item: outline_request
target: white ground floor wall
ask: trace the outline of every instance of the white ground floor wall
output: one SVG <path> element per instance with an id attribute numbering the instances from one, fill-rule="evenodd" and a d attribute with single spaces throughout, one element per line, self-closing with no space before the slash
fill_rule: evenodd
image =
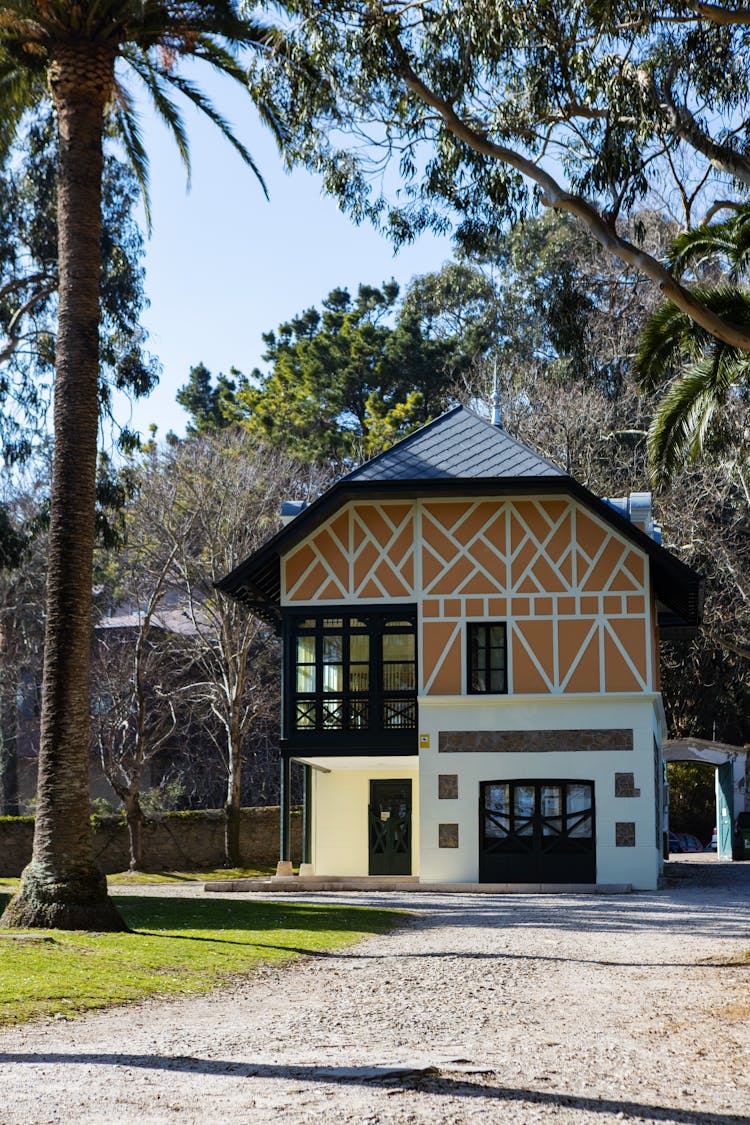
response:
<path id="1" fill-rule="evenodd" d="M 485 701 L 472 697 L 426 697 L 419 700 L 419 759 L 398 759 L 347 759 L 345 769 L 333 758 L 318 762 L 331 772 L 313 769 L 311 800 L 311 858 L 316 876 L 359 876 L 368 874 L 368 810 L 371 780 L 408 778 L 412 780 L 412 873 L 425 882 L 475 882 L 479 881 L 480 817 L 480 784 L 487 781 L 558 780 L 594 782 L 596 883 L 628 883 L 639 889 L 655 888 L 662 868 L 662 767 L 660 747 L 665 727 L 658 695 L 574 698 L 507 697 Z M 487 739 L 478 738 L 475 732 L 487 732 Z"/>

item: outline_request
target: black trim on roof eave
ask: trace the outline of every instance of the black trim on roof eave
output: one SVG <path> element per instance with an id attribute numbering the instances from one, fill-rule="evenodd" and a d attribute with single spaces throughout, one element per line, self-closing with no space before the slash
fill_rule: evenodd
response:
<path id="1" fill-rule="evenodd" d="M 268 542 L 215 585 L 221 591 L 240 600 L 257 600 L 272 601 L 280 598 L 280 576 L 278 572 L 281 550 L 288 551 L 336 508 L 363 495 L 369 499 L 412 498 L 438 494 L 450 495 L 479 494 L 501 495 L 524 493 L 560 492 L 578 499 L 642 550 L 662 573 L 666 585 L 658 583 L 657 593 L 688 625 L 697 625 L 702 617 L 706 579 L 655 541 L 614 508 L 568 475 L 551 474 L 537 477 L 434 478 L 410 480 L 351 480 L 346 477 L 337 482 L 272 537 Z M 256 585 L 264 570 L 274 572 L 274 590 Z M 687 603 L 677 608 L 673 583 L 683 588 Z"/>

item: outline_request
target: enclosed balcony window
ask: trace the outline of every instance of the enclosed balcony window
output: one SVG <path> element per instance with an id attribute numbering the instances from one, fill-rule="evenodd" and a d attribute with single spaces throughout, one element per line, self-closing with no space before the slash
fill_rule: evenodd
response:
<path id="1" fill-rule="evenodd" d="M 326 732 L 407 730 L 416 728 L 416 617 L 412 614 L 387 615 L 380 612 L 334 617 L 321 616 L 290 618 L 289 650 L 292 655 L 291 680 L 293 687 L 290 718 L 292 730 L 300 733 L 316 731 Z"/>

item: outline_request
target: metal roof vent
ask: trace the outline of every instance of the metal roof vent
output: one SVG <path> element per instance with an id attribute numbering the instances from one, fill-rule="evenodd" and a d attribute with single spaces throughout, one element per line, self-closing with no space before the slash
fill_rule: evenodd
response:
<path id="1" fill-rule="evenodd" d="M 286 526 L 299 514 L 307 507 L 307 502 L 302 500 L 286 500 L 282 502 L 281 511 L 281 521 L 282 527 Z"/>
<path id="2" fill-rule="evenodd" d="M 628 497 L 606 498 L 605 502 L 625 517 L 632 523 L 656 542 L 661 544 L 661 527 L 654 522 L 652 508 L 652 494 L 648 492 L 632 492 Z"/>

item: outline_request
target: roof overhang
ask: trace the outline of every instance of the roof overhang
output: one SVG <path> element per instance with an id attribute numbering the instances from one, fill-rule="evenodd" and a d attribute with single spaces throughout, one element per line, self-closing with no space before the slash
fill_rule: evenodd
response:
<path id="1" fill-rule="evenodd" d="M 558 476 L 502 478 L 451 478 L 404 480 L 352 481 L 346 478 L 335 484 L 215 586 L 224 593 L 244 603 L 255 612 L 268 618 L 278 614 L 281 594 L 280 560 L 319 525 L 350 501 L 470 496 L 509 496 L 568 495 L 579 501 L 646 554 L 650 561 L 653 586 L 659 607 L 659 623 L 664 639 L 675 639 L 693 636 L 702 618 L 705 586 L 704 578 L 648 536 L 612 507 L 569 476 Z"/>

